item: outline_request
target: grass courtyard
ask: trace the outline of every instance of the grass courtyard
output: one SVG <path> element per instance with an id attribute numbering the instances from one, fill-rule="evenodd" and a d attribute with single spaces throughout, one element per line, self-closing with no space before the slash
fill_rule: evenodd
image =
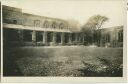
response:
<path id="1" fill-rule="evenodd" d="M 59 47 L 25 47 L 15 48 L 11 48 L 4 50 L 4 76 L 49 76 L 74 77 L 84 77 L 103 76 L 110 77 L 110 76 L 114 77 L 119 76 L 117 77 L 122 76 L 122 72 L 123 54 L 123 49 L 121 48 L 109 48 L 95 47 L 77 46 L 61 46 L 63 47 L 57 46 Z"/>

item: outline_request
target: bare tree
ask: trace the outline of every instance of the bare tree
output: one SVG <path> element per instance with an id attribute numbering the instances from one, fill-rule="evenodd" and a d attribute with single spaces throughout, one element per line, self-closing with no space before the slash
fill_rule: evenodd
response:
<path id="1" fill-rule="evenodd" d="M 90 17 L 88 21 L 85 25 L 88 25 L 95 30 L 103 28 L 102 27 L 102 25 L 109 19 L 105 16 L 97 15 L 93 15 L 95 16 Z"/>
<path id="2" fill-rule="evenodd" d="M 92 35 L 87 35 L 85 35 L 90 37 L 91 36 L 92 40 L 92 42 L 93 44 L 96 40 L 96 42 L 100 40 L 101 33 L 100 30 L 102 27 L 102 25 L 109 19 L 105 16 L 97 15 L 93 15 L 95 16 L 90 17 L 86 24 L 82 26 L 81 32 L 82 31 L 88 34 L 90 33 Z"/>

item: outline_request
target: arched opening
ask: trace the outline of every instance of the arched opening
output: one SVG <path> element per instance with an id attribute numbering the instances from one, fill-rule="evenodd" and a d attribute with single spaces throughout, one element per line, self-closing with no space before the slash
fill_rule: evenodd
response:
<path id="1" fill-rule="evenodd" d="M 57 33 L 57 43 L 61 43 L 61 33 Z"/>
<path id="2" fill-rule="evenodd" d="M 28 30 L 24 30 L 23 33 L 23 41 L 26 42 L 32 42 L 32 33 L 33 31 Z"/>
<path id="3" fill-rule="evenodd" d="M 52 28 L 57 28 L 57 23 L 55 22 L 52 23 Z"/>
<path id="4" fill-rule="evenodd" d="M 34 20 L 34 26 L 36 27 L 40 27 L 40 20 Z"/>
<path id="5" fill-rule="evenodd" d="M 59 26 L 60 29 L 63 29 L 65 27 L 63 23 L 62 22 Z"/>
<path id="6" fill-rule="evenodd" d="M 53 32 L 48 32 L 47 35 L 47 41 L 48 43 L 53 41 Z"/>
<path id="7" fill-rule="evenodd" d="M 42 42 L 43 40 L 43 32 L 39 31 L 37 31 L 36 34 L 36 41 L 38 42 Z"/>
<path id="8" fill-rule="evenodd" d="M 44 21 L 43 27 L 48 28 L 49 26 L 49 22 L 48 21 Z"/>

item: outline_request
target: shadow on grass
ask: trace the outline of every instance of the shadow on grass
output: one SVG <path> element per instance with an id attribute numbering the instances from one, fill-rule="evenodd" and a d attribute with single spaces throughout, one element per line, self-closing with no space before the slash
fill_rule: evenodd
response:
<path id="1" fill-rule="evenodd" d="M 36 47 L 32 48 L 34 47 L 30 48 L 19 48 L 21 49 L 13 48 L 6 48 L 4 51 L 4 76 L 57 76 L 64 77 L 62 76 L 69 77 L 122 77 L 122 71 L 123 65 L 122 67 L 122 62 L 115 64 L 117 63 L 112 62 L 113 60 L 117 60 L 117 62 L 119 62 L 118 60 L 123 61 L 119 58 L 115 59 L 114 58 L 118 57 L 119 57 L 117 51 L 118 50 L 114 50 L 116 51 L 114 55 L 116 56 L 113 57 L 113 56 L 113 55 L 106 53 L 106 48 L 103 53 L 99 57 L 99 52 L 97 52 L 101 50 L 94 49 L 95 52 L 92 53 L 92 49 L 89 51 L 86 50 L 86 52 L 83 50 L 84 53 L 79 53 L 79 47 L 77 51 L 75 48 L 72 52 L 70 49 L 66 49 L 68 54 L 63 54 L 65 55 L 58 54 L 60 51 L 60 49 L 56 50 L 56 49 L 47 49 Z M 71 69 L 74 59 L 77 59 L 81 64 L 81 59 L 83 60 L 81 66 L 83 63 L 84 67 L 79 67 L 79 69 L 77 69 L 73 67 L 73 69 Z M 61 58 L 66 55 L 66 56 L 68 55 L 68 61 L 64 62 L 63 61 L 59 62 L 58 60 L 53 60 L 53 58 L 55 59 L 60 55 Z M 90 57 L 92 64 L 88 63 L 87 63 L 89 56 L 93 57 L 91 59 Z M 54 52 L 57 51 L 57 53 L 58 55 L 54 57 L 53 52 Z M 79 56 L 84 56 L 83 58 L 79 59 Z M 94 64 L 97 63 L 98 63 L 99 61 L 99 65 Z M 106 54 L 108 55 L 104 55 L 104 53 Z M 109 57 L 112 57 L 112 59 Z M 78 65 L 80 64 L 75 64 Z M 109 51 L 111 51 L 110 49 Z M 119 49 L 118 51 L 120 51 Z M 73 53 L 75 54 L 72 54 Z M 79 55 L 76 55 L 77 54 Z M 87 55 L 88 54 L 90 55 Z M 93 63 L 94 62 L 96 63 Z"/>
<path id="2" fill-rule="evenodd" d="M 81 69 L 78 70 L 82 72 L 81 73 L 85 74 L 82 76 L 93 77 L 122 77 L 123 69 L 122 63 L 121 65 L 116 65 L 111 63 L 109 60 L 101 58 L 96 58 L 100 60 L 99 61 L 103 62 L 100 64 L 102 65 L 96 65 L 87 63 L 83 61 L 83 63 L 85 67 Z"/>

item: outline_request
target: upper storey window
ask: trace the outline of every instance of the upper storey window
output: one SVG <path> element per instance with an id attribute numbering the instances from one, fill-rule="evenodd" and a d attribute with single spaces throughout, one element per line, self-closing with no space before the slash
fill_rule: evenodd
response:
<path id="1" fill-rule="evenodd" d="M 49 27 L 49 22 L 47 21 L 45 21 L 43 25 L 46 29 L 47 28 Z"/>
<path id="2" fill-rule="evenodd" d="M 34 26 L 36 27 L 40 27 L 40 20 L 34 20 Z"/>
<path id="3" fill-rule="evenodd" d="M 52 28 L 57 28 L 57 23 L 55 22 L 52 23 Z"/>
<path id="4" fill-rule="evenodd" d="M 60 29 L 63 29 L 65 27 L 63 23 L 62 22 L 59 26 Z"/>

